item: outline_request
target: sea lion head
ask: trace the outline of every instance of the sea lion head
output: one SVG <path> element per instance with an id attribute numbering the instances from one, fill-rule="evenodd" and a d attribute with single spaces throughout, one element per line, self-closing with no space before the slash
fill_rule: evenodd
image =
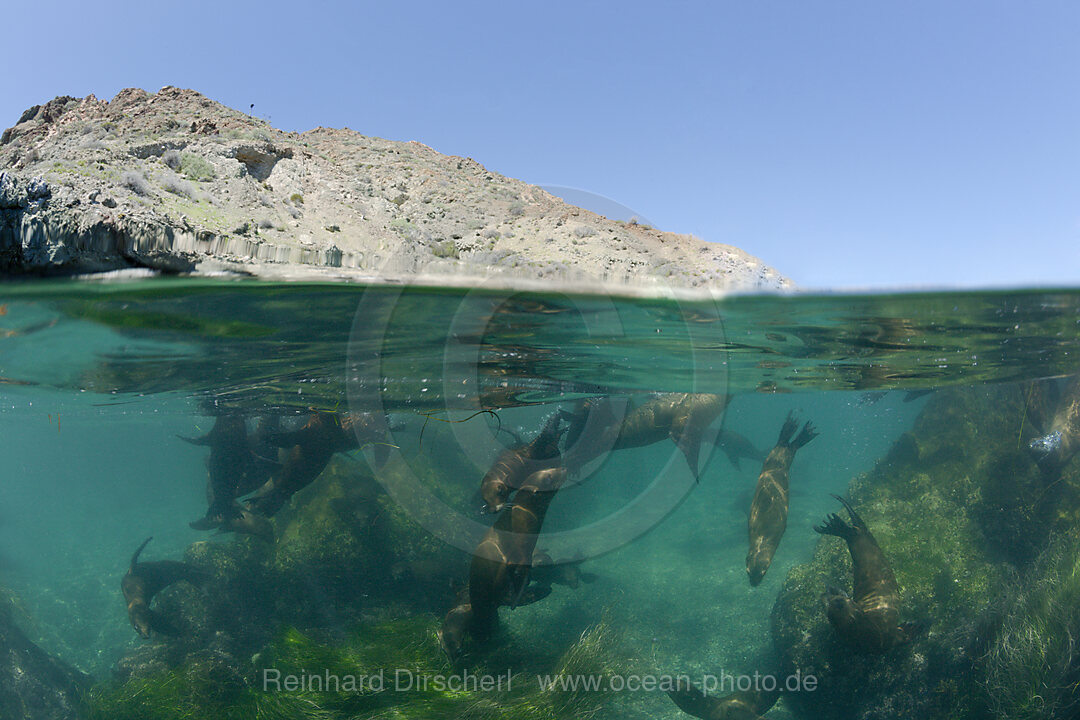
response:
<path id="1" fill-rule="evenodd" d="M 461 656 L 465 637 L 472 618 L 472 609 L 470 604 L 466 603 L 454 607 L 450 610 L 437 633 L 440 646 L 450 662 L 455 663 Z"/>
<path id="2" fill-rule="evenodd" d="M 129 618 L 132 625 L 136 632 L 144 639 L 149 639 L 151 634 L 152 624 L 152 616 L 148 606 L 143 603 L 137 603 L 129 606 Z"/>
<path id="3" fill-rule="evenodd" d="M 509 499 L 512 489 L 502 478 L 485 478 L 482 488 L 481 493 L 484 503 L 482 510 L 487 513 L 497 513 L 504 509 Z"/>
<path id="4" fill-rule="evenodd" d="M 751 586 L 756 587 L 761 583 L 767 571 L 771 564 L 773 553 L 771 549 L 764 545 L 751 548 L 747 555 L 746 562 L 746 570 Z"/>
<path id="5" fill-rule="evenodd" d="M 826 615 L 831 624 L 842 634 L 856 624 L 860 610 L 849 596 L 841 590 L 829 585 L 822 596 L 822 600 L 825 606 Z"/>
<path id="6" fill-rule="evenodd" d="M 567 478 L 567 471 L 561 466 L 545 468 L 532 473 L 525 482 L 525 485 L 532 486 L 539 492 L 553 492 L 559 489 Z"/>

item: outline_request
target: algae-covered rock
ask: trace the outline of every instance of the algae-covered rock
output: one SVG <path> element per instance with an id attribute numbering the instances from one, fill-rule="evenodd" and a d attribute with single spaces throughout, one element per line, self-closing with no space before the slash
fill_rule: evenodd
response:
<path id="1" fill-rule="evenodd" d="M 610 673 L 618 669 L 613 662 L 615 635 L 604 622 L 589 629 L 551 665 L 539 665 L 518 647 L 511 648 L 522 662 L 507 678 L 505 665 L 454 670 L 448 667 L 435 638 L 436 618 L 428 614 L 359 624 L 341 637 L 330 639 L 289 627 L 281 628 L 263 650 L 247 659 L 228 656 L 212 648 L 190 656 L 184 663 L 140 677 L 95 688 L 89 695 L 91 720 L 219 718 L 261 718 L 343 720 L 350 718 L 424 718 L 514 720 L 556 720 L 589 716 L 610 700 L 610 692 L 566 691 L 540 688 L 534 673 L 557 676 Z M 465 679 L 489 675 L 503 684 L 489 688 L 468 685 Z M 287 689 L 288 676 L 304 680 L 300 686 Z"/>
<path id="2" fill-rule="evenodd" d="M 1026 574 L 1016 576 L 1004 593 L 996 635 L 980 662 L 982 685 L 986 688 L 989 708 L 995 718 L 1013 720 L 1076 717 L 1080 709 L 1080 648 L 1076 641 L 1080 634 L 1080 541 L 1075 533 L 1057 537 Z"/>
<path id="3" fill-rule="evenodd" d="M 80 701 L 81 686 L 89 680 L 77 671 L 51 656 L 31 642 L 16 624 L 9 607 L 0 607 L 0 718 L 32 718 L 36 720 L 73 720 L 82 717 Z"/>
<path id="4" fill-rule="evenodd" d="M 811 561 L 791 571 L 775 604 L 772 618 L 773 640 L 786 672 L 815 675 L 819 682 L 817 691 L 791 694 L 786 701 L 802 717 L 847 719 L 903 717 L 942 718 L 979 717 L 986 703 L 977 685 L 972 643 L 1008 572 L 999 547 L 1014 540 L 1001 538 L 1000 533 L 1023 535 L 1036 545 L 1054 523 L 1057 512 L 1034 507 L 1045 500 L 1022 494 L 1003 506 L 1000 498 L 1002 463 L 1025 478 L 1028 471 L 1023 457 L 1005 452 L 1018 446 L 1023 416 L 1023 395 L 1015 386 L 938 393 L 927 405 L 911 432 L 904 435 L 872 471 L 851 481 L 849 499 L 871 529 L 895 572 L 902 594 L 902 619 L 930 622 L 928 633 L 911 644 L 880 655 L 859 655 L 839 641 L 826 619 L 820 597 L 827 583 L 851 589 L 852 567 L 847 546 L 836 538 L 822 537 Z M 1013 529 L 1009 519 L 1022 512 L 1027 520 Z"/>

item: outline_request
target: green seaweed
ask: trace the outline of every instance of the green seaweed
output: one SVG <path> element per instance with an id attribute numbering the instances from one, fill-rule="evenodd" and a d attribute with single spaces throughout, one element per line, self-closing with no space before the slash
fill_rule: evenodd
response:
<path id="1" fill-rule="evenodd" d="M 1080 613 L 1080 543 L 1075 535 L 1059 536 L 1044 552 L 1026 575 L 1015 579 L 1011 585 L 1000 628 L 984 660 L 985 675 L 984 682 L 993 716 L 1013 720 L 1033 720 L 1050 717 L 1074 717 L 1080 705 Z"/>
<path id="2" fill-rule="evenodd" d="M 605 692 L 566 692 L 542 689 L 530 676 L 534 666 L 494 689 L 440 687 L 433 680 L 437 676 L 464 672 L 448 667 L 435 637 L 436 619 L 423 615 L 356 627 L 340 642 L 326 642 L 292 627 L 281 628 L 267 648 L 240 669 L 222 664 L 216 656 L 189 660 L 179 667 L 90 689 L 86 699 L 88 720 L 193 720 L 197 718 L 295 718 L 303 720 L 345 720 L 349 718 L 428 718 L 504 720 L 557 720 L 568 717 L 585 718 L 597 712 L 610 695 Z M 555 665 L 555 673 L 594 674 L 613 671 L 614 634 L 604 621 L 586 631 Z M 309 681 L 300 689 L 286 691 L 263 685 L 268 668 L 281 673 L 280 677 L 337 677 L 339 681 L 320 687 Z M 422 688 L 395 684 L 397 669 L 432 680 Z M 489 671 L 478 665 L 467 670 L 476 677 Z M 381 672 L 382 682 L 377 685 L 370 679 Z"/>

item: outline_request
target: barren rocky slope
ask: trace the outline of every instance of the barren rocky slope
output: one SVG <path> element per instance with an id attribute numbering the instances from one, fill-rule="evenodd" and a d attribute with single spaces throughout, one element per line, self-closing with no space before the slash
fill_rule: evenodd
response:
<path id="1" fill-rule="evenodd" d="M 369 138 L 349 130 L 318 128 L 301 134 L 284 132 L 190 91 L 167 86 L 155 94 L 127 88 L 110 101 L 61 97 L 28 110 L 0 141 L 0 273 L 83 272 L 138 267 L 184 272 L 237 271 L 261 276 L 470 282 L 493 277 L 499 282 L 556 281 L 594 286 L 632 282 L 635 289 L 663 286 L 740 290 L 779 289 L 790 284 L 775 271 L 737 248 L 612 220 L 570 205 L 536 187 L 487 170 L 471 159 L 443 155 L 424 145 Z"/>

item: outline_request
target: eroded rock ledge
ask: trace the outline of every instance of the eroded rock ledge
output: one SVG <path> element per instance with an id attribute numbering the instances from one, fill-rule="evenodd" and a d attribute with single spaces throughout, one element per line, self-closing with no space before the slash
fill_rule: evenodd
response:
<path id="1" fill-rule="evenodd" d="M 775 271 L 739 249 L 603 217 L 568 204 L 537 187 L 490 172 L 471 159 L 442 155 L 423 145 L 370 138 L 349 130 L 318 128 L 301 134 L 278 131 L 263 121 L 228 108 L 193 91 L 167 87 L 153 94 L 137 89 L 124 90 L 109 102 L 62 97 L 29 109 L 0 141 L 0 273 L 66 274 L 140 267 L 170 272 L 210 273 L 225 270 L 275 278 L 309 274 L 361 280 L 457 279 L 495 276 L 512 280 L 686 288 L 703 287 L 722 291 L 783 289 L 791 284 Z"/>

